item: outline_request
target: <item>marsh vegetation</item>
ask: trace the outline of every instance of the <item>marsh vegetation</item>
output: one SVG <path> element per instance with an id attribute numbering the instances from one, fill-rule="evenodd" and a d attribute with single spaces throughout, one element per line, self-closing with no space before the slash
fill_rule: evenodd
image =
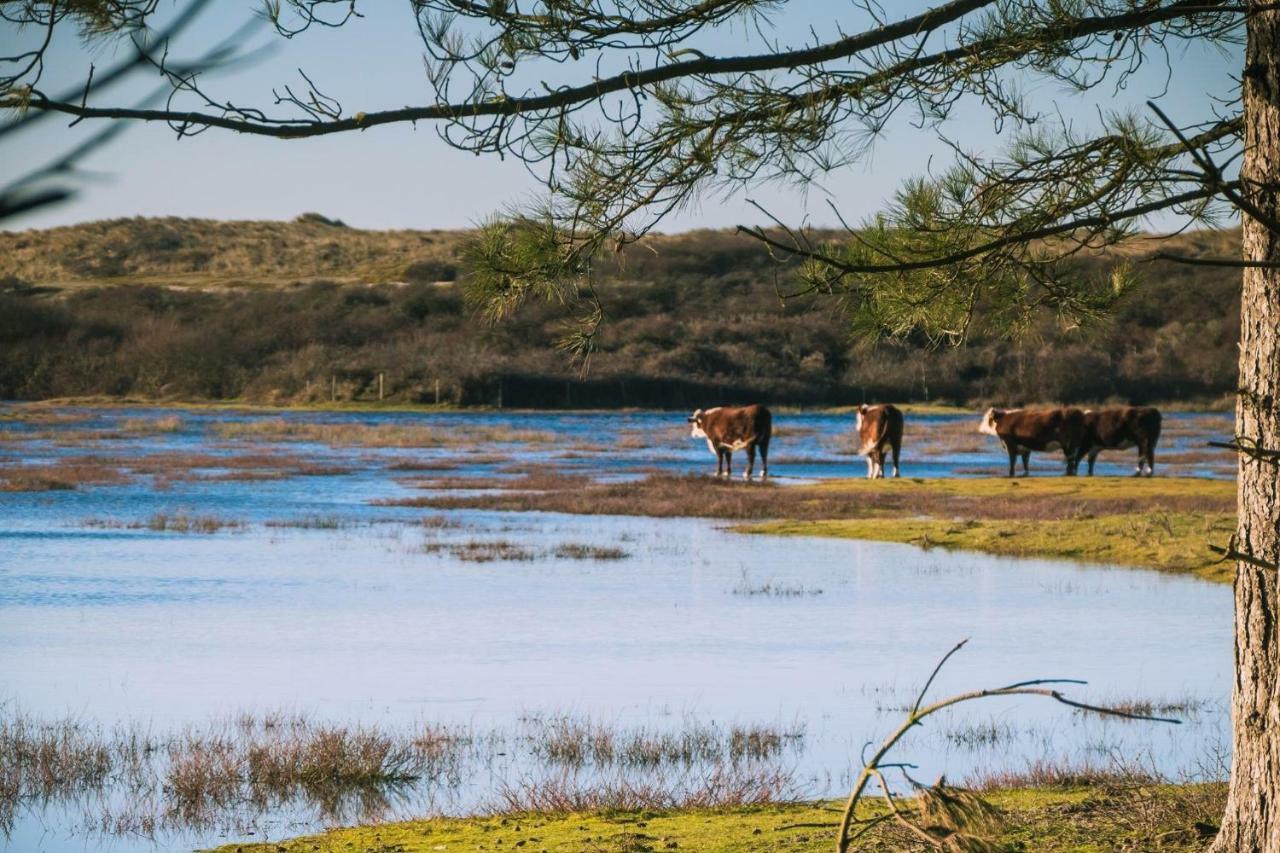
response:
<path id="1" fill-rule="evenodd" d="M 1075 803 L 1077 782 L 1182 802 L 1190 788 L 1163 793 L 1220 740 L 1225 718 L 1212 681 L 1228 591 L 1184 579 L 1052 563 L 1018 564 L 898 545 L 740 535 L 722 524 L 794 525 L 780 532 L 843 535 L 812 526 L 869 524 L 908 530 L 921 545 L 1016 525 L 1060 532 L 1072 525 L 1114 525 L 1103 544 L 1129 540 L 1174 551 L 1230 511 L 1229 482 L 1186 478 L 1068 480 L 1053 475 L 1020 482 L 948 476 L 992 453 L 962 444 L 970 418 L 925 414 L 913 468 L 930 476 L 868 485 L 860 461 L 835 452 L 850 423 L 844 413 L 789 414 L 782 423 L 789 460 L 776 484 L 720 483 L 701 475 L 708 456 L 669 415 L 422 414 L 6 407 L 0 410 L 0 476 L 11 490 L 45 477 L 63 488 L 13 490 L 0 505 L 0 534 L 8 550 L 0 596 L 3 677 L 29 710 L 6 709 L 14 759 L 5 778 L 13 843 L 21 847 L 50 824 L 70 838 L 193 846 L 226 836 L 280 838 L 339 822 L 371 822 L 395 838 L 401 817 L 601 809 L 617 815 L 720 806 L 804 815 L 818 807 L 794 803 L 839 791 L 863 741 L 900 716 L 913 691 L 894 672 L 934 648 L 900 648 L 904 624 L 948 634 L 973 629 L 963 612 L 1005 607 L 1013 634 L 985 637 L 992 665 L 1026 667 L 1032 656 L 1060 654 L 1064 670 L 1105 658 L 1097 691 L 1136 708 L 1192 707 L 1183 748 L 1173 749 L 1141 722 L 1099 726 L 1072 718 L 953 717 L 922 733 L 912 749 L 927 774 L 947 773 L 983 788 L 1014 772 Z M 1132 675 L 1167 650 L 1176 623 L 1186 678 L 1132 684 Z M 1160 756 L 1141 780 L 1121 774 L 1110 756 L 1157 750 Z M 1186 449 L 1225 422 L 1222 417 L 1172 416 L 1194 422 L 1170 446 Z M 66 719 L 66 677 L 85 687 L 71 699 L 95 716 Z M 433 836 L 482 826 L 480 819 L 431 825 Z M 1134 563 L 1163 559 L 1130 549 L 1114 559 Z M 1086 604 L 1100 613 L 1087 627 L 1077 617 Z M 1187 460 L 1185 472 L 1214 470 Z"/>
<path id="2" fill-rule="evenodd" d="M 526 717 L 510 730 L 422 722 L 400 727 L 325 723 L 294 713 L 238 714 L 226 719 L 164 733 L 137 722 L 107 726 L 80 718 L 40 718 L 5 707 L 0 713 L 0 829 L 7 833 L 20 813 L 55 806 L 79 813 L 77 828 L 109 836 L 188 832 L 212 829 L 243 831 L 271 815 L 289 814 L 324 821 L 375 821 L 411 808 L 448 809 L 450 803 L 479 813 L 701 807 L 766 803 L 797 797 L 801 789 L 789 764 L 805 738 L 802 728 L 760 725 L 742 726 L 687 719 L 673 729 L 625 726 L 568 714 Z M 477 794 L 474 779 L 485 778 L 489 794 Z"/>

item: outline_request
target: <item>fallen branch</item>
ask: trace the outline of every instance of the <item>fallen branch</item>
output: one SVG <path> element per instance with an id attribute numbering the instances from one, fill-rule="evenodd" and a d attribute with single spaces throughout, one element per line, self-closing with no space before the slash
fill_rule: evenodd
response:
<path id="1" fill-rule="evenodd" d="M 927 680 L 910 712 L 902 723 L 880 746 L 869 761 L 865 761 L 843 811 L 837 838 L 837 853 L 847 853 L 851 843 L 874 826 L 886 820 L 891 820 L 904 825 L 914 836 L 938 849 L 948 849 L 949 838 L 961 830 L 945 830 L 943 836 L 930 832 L 911 821 L 897 806 L 882 773 L 882 769 L 904 765 L 882 762 L 885 757 L 909 731 L 931 715 L 943 709 L 973 700 L 999 696 L 1041 696 L 1071 707 L 1102 715 L 1131 719 L 1178 724 L 1180 720 L 1129 712 L 1070 699 L 1054 688 L 1046 685 L 1083 684 L 1087 682 L 1074 679 L 1037 679 L 1018 682 L 1000 687 L 966 692 L 925 705 L 924 698 L 943 666 L 967 643 L 967 638 L 957 644 L 943 656 Z M 881 788 L 889 808 L 889 813 L 863 819 L 858 817 L 857 810 L 869 784 L 874 779 Z M 937 785 L 927 788 L 916 784 L 923 794 L 946 797 L 945 783 L 940 779 Z M 860 825 L 859 829 L 851 835 L 854 825 Z"/>

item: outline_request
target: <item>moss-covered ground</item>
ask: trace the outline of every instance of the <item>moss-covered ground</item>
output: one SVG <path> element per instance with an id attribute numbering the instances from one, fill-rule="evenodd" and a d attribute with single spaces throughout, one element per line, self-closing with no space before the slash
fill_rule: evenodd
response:
<path id="1" fill-rule="evenodd" d="M 861 487 L 919 494 L 922 514 L 908 517 L 880 515 L 826 519 L 784 519 L 737 527 L 743 532 L 864 539 L 979 551 L 998 555 L 1051 557 L 1192 573 L 1212 581 L 1230 582 L 1232 568 L 1209 549 L 1209 544 L 1225 545 L 1234 529 L 1234 513 L 1229 510 L 1236 489 L 1233 482 L 1185 478 L 1092 478 L 961 479 L 879 481 Z M 1059 512 L 1041 512 L 1030 518 L 1010 513 L 1010 501 L 1029 507 L 1043 505 L 1047 501 L 1059 502 Z M 839 490 L 859 487 L 846 481 L 824 487 Z M 950 497 L 961 512 L 946 512 L 945 501 Z"/>
<path id="2" fill-rule="evenodd" d="M 611 853 L 676 850 L 723 853 L 827 851 L 833 849 L 839 803 L 802 803 L 658 813 L 529 814 L 457 819 L 446 818 L 337 829 L 322 834 L 275 842 L 232 844 L 219 849 L 219 853 L 310 853 L 321 851 L 353 853 L 416 853 L 428 851 L 527 851 Z M 1222 805 L 1222 785 L 1200 785 L 997 791 L 984 796 L 1000 810 L 1002 826 L 994 849 L 1056 853 L 1099 853 L 1118 850 L 1189 851 L 1202 849 Z M 915 849 L 901 831 L 883 824 L 854 847 L 860 851 L 895 851 Z M 862 815 L 874 814 L 875 803 Z"/>

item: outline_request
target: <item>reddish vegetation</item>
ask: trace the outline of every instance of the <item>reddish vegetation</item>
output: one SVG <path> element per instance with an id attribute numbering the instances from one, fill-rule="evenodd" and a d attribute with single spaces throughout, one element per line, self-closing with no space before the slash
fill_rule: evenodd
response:
<path id="1" fill-rule="evenodd" d="M 71 490 L 83 485 L 110 485 L 127 481 L 126 475 L 108 461 L 95 457 L 74 457 L 47 464 L 30 465 L 20 463 L 0 468 L 0 491 L 40 491 Z"/>
<path id="2" fill-rule="evenodd" d="M 1232 512 L 1235 503 L 1222 494 L 1160 494 L 1127 496 L 1042 494 L 1012 491 L 1006 495 L 972 495 L 941 488 L 864 488 L 862 482 L 820 486 L 787 486 L 718 480 L 701 476 L 652 475 L 634 483 L 595 483 L 586 478 L 545 471 L 507 482 L 501 490 L 489 479 L 448 478 L 423 484 L 435 489 L 487 489 L 483 494 L 456 495 L 438 494 L 388 501 L 389 505 L 454 509 L 459 508 L 513 511 L 546 511 L 593 515 L 638 515 L 660 517 L 703 517 L 748 520 L 786 517 L 799 520 L 892 516 L 915 517 L 919 516 L 1039 520 L 1155 510 L 1212 513 Z"/>

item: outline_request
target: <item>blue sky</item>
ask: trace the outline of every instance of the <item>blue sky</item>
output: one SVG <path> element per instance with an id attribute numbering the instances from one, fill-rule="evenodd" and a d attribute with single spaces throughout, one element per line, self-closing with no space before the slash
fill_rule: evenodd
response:
<path id="1" fill-rule="evenodd" d="M 75 201 L 6 225 L 10 228 L 44 227 L 102 218 L 167 215 L 227 219 L 289 219 L 304 211 L 316 211 L 365 228 L 464 228 L 537 192 L 537 181 L 518 163 L 451 150 L 427 125 L 376 128 L 362 133 L 288 142 L 213 131 L 179 141 L 167 127 L 138 125 L 83 163 L 90 174 Z M 339 30 L 314 30 L 286 42 L 261 25 L 249 42 L 276 46 L 266 60 L 207 80 L 210 90 L 239 102 L 271 105 L 271 89 L 298 83 L 300 67 L 352 112 L 431 102 L 432 96 L 423 69 L 422 49 L 407 1 L 360 5 L 367 15 Z M 828 199 L 851 221 L 880 209 L 903 179 L 946 164 L 948 155 L 933 133 L 900 121 L 888 128 L 861 161 L 806 189 L 759 185 L 708 199 L 663 221 L 663 232 L 761 223 L 764 217 L 745 202 L 752 197 L 787 222 L 835 223 Z M 1241 55 L 1195 45 L 1177 48 L 1166 109 L 1180 118 L 1207 117 L 1211 94 L 1224 94 Z M 1055 107 L 1080 127 L 1096 123 L 1096 110 L 1136 106 L 1165 90 L 1167 74 L 1162 60 L 1145 68 L 1124 91 L 1085 97 L 1066 92 L 1060 84 L 1039 80 L 1022 81 L 1038 106 Z M 810 27 L 825 40 L 867 22 L 856 9 L 833 0 L 792 0 L 774 21 L 783 44 L 804 42 Z M 18 173 L 14 166 L 40 163 L 73 145 L 92 129 L 55 117 L 0 143 L 0 169 L 6 179 Z M 83 46 L 69 30 L 55 43 L 42 87 L 54 93 L 82 78 L 92 62 L 101 69 L 128 52 L 113 43 Z M 174 55 L 187 56 L 235 31 L 261 4 L 240 0 L 215 0 L 174 48 Z M 946 128 L 971 151 L 995 152 L 1002 142 L 982 109 L 965 109 Z M 740 26 L 709 34 L 698 45 L 707 53 L 741 53 L 753 37 Z M 141 78 L 100 95 L 98 102 L 131 103 L 155 82 Z M 0 22 L 0 53 L 32 38 Z M 924 3 L 887 4 L 894 16 L 910 14 Z M 172 0 L 162 0 L 162 11 L 171 12 Z"/>

